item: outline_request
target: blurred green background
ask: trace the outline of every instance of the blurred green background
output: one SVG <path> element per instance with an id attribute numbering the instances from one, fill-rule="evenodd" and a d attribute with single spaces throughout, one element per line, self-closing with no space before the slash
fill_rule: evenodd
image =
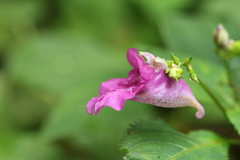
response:
<path id="1" fill-rule="evenodd" d="M 223 24 L 233 39 L 240 39 L 239 29 L 240 27 L 239 0 L 233 0 L 128 0 L 33 0 L 0 0 L 0 160 L 91 160 L 96 159 L 111 160 L 121 159 L 126 153 L 119 150 L 120 139 L 130 123 L 134 123 L 140 119 L 157 117 L 163 119 L 171 126 L 183 132 L 198 129 L 210 129 L 224 136 L 233 138 L 236 134 L 232 127 L 225 119 L 213 102 L 196 82 L 190 82 L 186 73 L 185 79 L 191 87 L 196 97 L 206 109 L 206 116 L 198 121 L 195 116 L 196 109 L 192 108 L 165 109 L 135 102 L 127 101 L 123 110 L 118 112 L 106 106 L 97 116 L 91 116 L 86 113 L 86 104 L 91 97 L 97 96 L 98 88 L 100 83 L 111 78 L 126 77 L 131 68 L 126 59 L 126 52 L 128 48 L 137 48 L 141 51 L 147 51 L 165 59 L 169 59 L 172 52 L 177 56 L 181 58 L 193 57 L 193 67 L 198 75 L 211 89 L 225 105 L 232 105 L 231 91 L 228 90 L 224 68 L 220 58 L 215 55 L 212 33 L 219 23 Z"/>

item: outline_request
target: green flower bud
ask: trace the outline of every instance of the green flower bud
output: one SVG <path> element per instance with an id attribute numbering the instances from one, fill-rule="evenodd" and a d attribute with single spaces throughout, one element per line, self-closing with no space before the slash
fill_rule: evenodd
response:
<path id="1" fill-rule="evenodd" d="M 171 56 L 173 60 L 174 64 L 178 65 L 179 63 L 179 58 L 177 58 L 177 57 L 172 54 L 174 53 L 171 53 Z"/>
<path id="2" fill-rule="evenodd" d="M 190 80 L 195 81 L 199 83 L 197 76 L 193 70 L 191 65 L 189 65 L 188 64 L 187 69 L 189 72 L 189 74 Z"/>
<path id="3" fill-rule="evenodd" d="M 185 65 L 189 65 L 192 59 L 192 57 L 190 58 L 186 58 L 183 63 Z"/>
<path id="4" fill-rule="evenodd" d="M 232 41 L 232 42 L 227 51 L 228 53 L 228 58 L 231 58 L 232 57 L 240 54 L 240 41 Z"/>
<path id="5" fill-rule="evenodd" d="M 167 74 L 168 72 L 168 76 L 175 79 L 177 81 L 182 78 L 183 78 L 183 74 L 182 76 L 183 72 L 183 71 L 184 70 L 179 67 L 173 64 L 172 67 L 173 68 L 168 68 L 166 71 Z"/>
<path id="6" fill-rule="evenodd" d="M 169 77 L 170 77 L 176 80 L 177 81 L 182 78 L 183 78 L 183 69 L 179 67 L 185 66 L 185 68 L 186 66 L 189 73 L 190 80 L 194 81 L 199 82 L 197 76 L 193 70 L 191 65 L 190 65 L 192 58 L 193 57 L 189 58 L 187 58 L 183 61 L 185 62 L 181 62 L 180 63 L 179 58 L 175 57 L 172 53 L 171 56 L 173 60 L 171 61 L 165 61 L 167 65 L 167 69 L 165 69 L 165 73 L 167 73 Z"/>
<path id="7" fill-rule="evenodd" d="M 223 25 L 219 24 L 217 28 L 214 32 L 213 35 L 215 43 L 217 46 L 218 47 L 222 49 L 227 49 L 229 46 L 229 35 L 225 28 L 224 29 Z"/>

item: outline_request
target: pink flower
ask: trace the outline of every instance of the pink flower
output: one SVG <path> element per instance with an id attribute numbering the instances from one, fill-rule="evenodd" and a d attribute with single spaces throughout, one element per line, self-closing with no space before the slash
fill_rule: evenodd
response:
<path id="1" fill-rule="evenodd" d="M 178 81 L 172 78 L 168 77 L 164 70 L 168 68 L 164 60 L 151 54 L 147 52 L 141 52 L 138 55 L 137 49 L 133 48 L 127 50 L 127 58 L 129 62 L 133 68 L 128 74 L 128 78 L 117 78 L 111 79 L 102 83 L 99 90 L 99 97 L 94 97 L 88 102 L 87 106 L 87 110 L 88 114 L 92 114 L 93 112 L 96 116 L 100 110 L 105 106 L 109 106 L 118 111 L 122 110 L 126 100 L 130 100 L 138 102 L 151 104 L 156 106 L 170 108 L 189 106 L 195 107 L 199 111 L 195 114 L 197 118 L 202 118 L 204 115 L 204 109 L 198 101 L 196 100 L 186 82 L 182 78 Z"/>

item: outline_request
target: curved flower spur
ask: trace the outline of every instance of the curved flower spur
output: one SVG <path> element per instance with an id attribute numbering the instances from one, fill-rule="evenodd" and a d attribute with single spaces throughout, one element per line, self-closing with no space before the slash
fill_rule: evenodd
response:
<path id="1" fill-rule="evenodd" d="M 124 106 L 125 101 L 129 99 L 130 100 L 138 102 L 151 104 L 156 106 L 170 108 L 190 106 L 195 107 L 198 111 L 196 114 L 196 118 L 201 119 L 204 115 L 204 109 L 201 105 L 195 98 L 191 91 L 191 90 L 182 78 L 181 80 L 183 71 L 179 66 L 186 66 L 190 74 L 190 80 L 198 81 L 196 75 L 192 69 L 190 64 L 191 58 L 187 59 L 183 62 L 179 62 L 179 59 L 172 54 L 173 61 L 166 61 L 147 52 L 138 52 L 136 48 L 132 48 L 127 50 L 127 57 L 128 61 L 134 69 L 131 70 L 128 74 L 128 78 L 116 78 L 103 82 L 100 86 L 99 93 L 99 97 L 94 97 L 88 102 L 87 106 L 87 110 L 88 114 L 92 114 L 97 115 L 100 110 L 105 106 L 109 106 L 118 111 L 122 110 Z"/>

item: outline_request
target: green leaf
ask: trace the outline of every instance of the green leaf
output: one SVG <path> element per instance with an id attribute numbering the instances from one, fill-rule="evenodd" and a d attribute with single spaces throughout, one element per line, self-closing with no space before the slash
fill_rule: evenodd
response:
<path id="1" fill-rule="evenodd" d="M 240 109 L 238 108 L 234 108 L 236 109 L 230 109 L 226 110 L 226 114 L 229 120 L 233 125 L 234 127 L 237 131 L 240 136 L 240 120 L 239 122 L 240 118 Z"/>
<path id="2" fill-rule="evenodd" d="M 239 85 L 240 75 L 239 70 L 240 66 L 239 64 L 240 60 L 240 56 L 238 56 L 233 58 L 229 60 L 230 73 L 230 77 L 231 75 L 233 85 L 231 86 L 235 87 L 236 91 L 238 94 L 236 97 L 236 98 L 240 99 L 240 83 Z M 226 114 L 229 120 L 233 125 L 239 134 L 240 134 L 240 123 L 239 119 L 240 115 L 240 109 L 238 104 L 238 107 L 236 101 L 235 104 L 234 103 L 230 109 L 229 107 L 226 111 Z"/>
<path id="3" fill-rule="evenodd" d="M 172 160 L 176 159 L 180 160 L 184 160 L 188 159 L 195 160 L 199 159 L 204 160 L 214 159 L 223 160 L 228 159 L 227 152 L 228 148 L 228 144 L 225 140 L 213 133 L 209 131 L 196 131 L 191 133 L 187 135 L 180 133 L 171 128 L 165 123 L 160 120 L 143 120 L 131 126 L 131 127 L 127 132 L 123 139 L 121 149 L 126 150 L 128 153 L 125 159 L 130 160 L 145 160 L 156 159 L 167 160 L 171 159 Z"/>
<path id="4" fill-rule="evenodd" d="M 234 86 L 237 92 L 238 93 L 237 98 L 240 99 L 240 83 L 239 85 L 240 75 L 239 71 L 240 67 L 239 63 L 240 61 L 240 56 L 236 56 L 238 57 L 235 57 L 231 59 L 230 59 L 229 63 L 230 71 L 231 72 L 230 75 L 232 78 L 233 88 Z"/>

